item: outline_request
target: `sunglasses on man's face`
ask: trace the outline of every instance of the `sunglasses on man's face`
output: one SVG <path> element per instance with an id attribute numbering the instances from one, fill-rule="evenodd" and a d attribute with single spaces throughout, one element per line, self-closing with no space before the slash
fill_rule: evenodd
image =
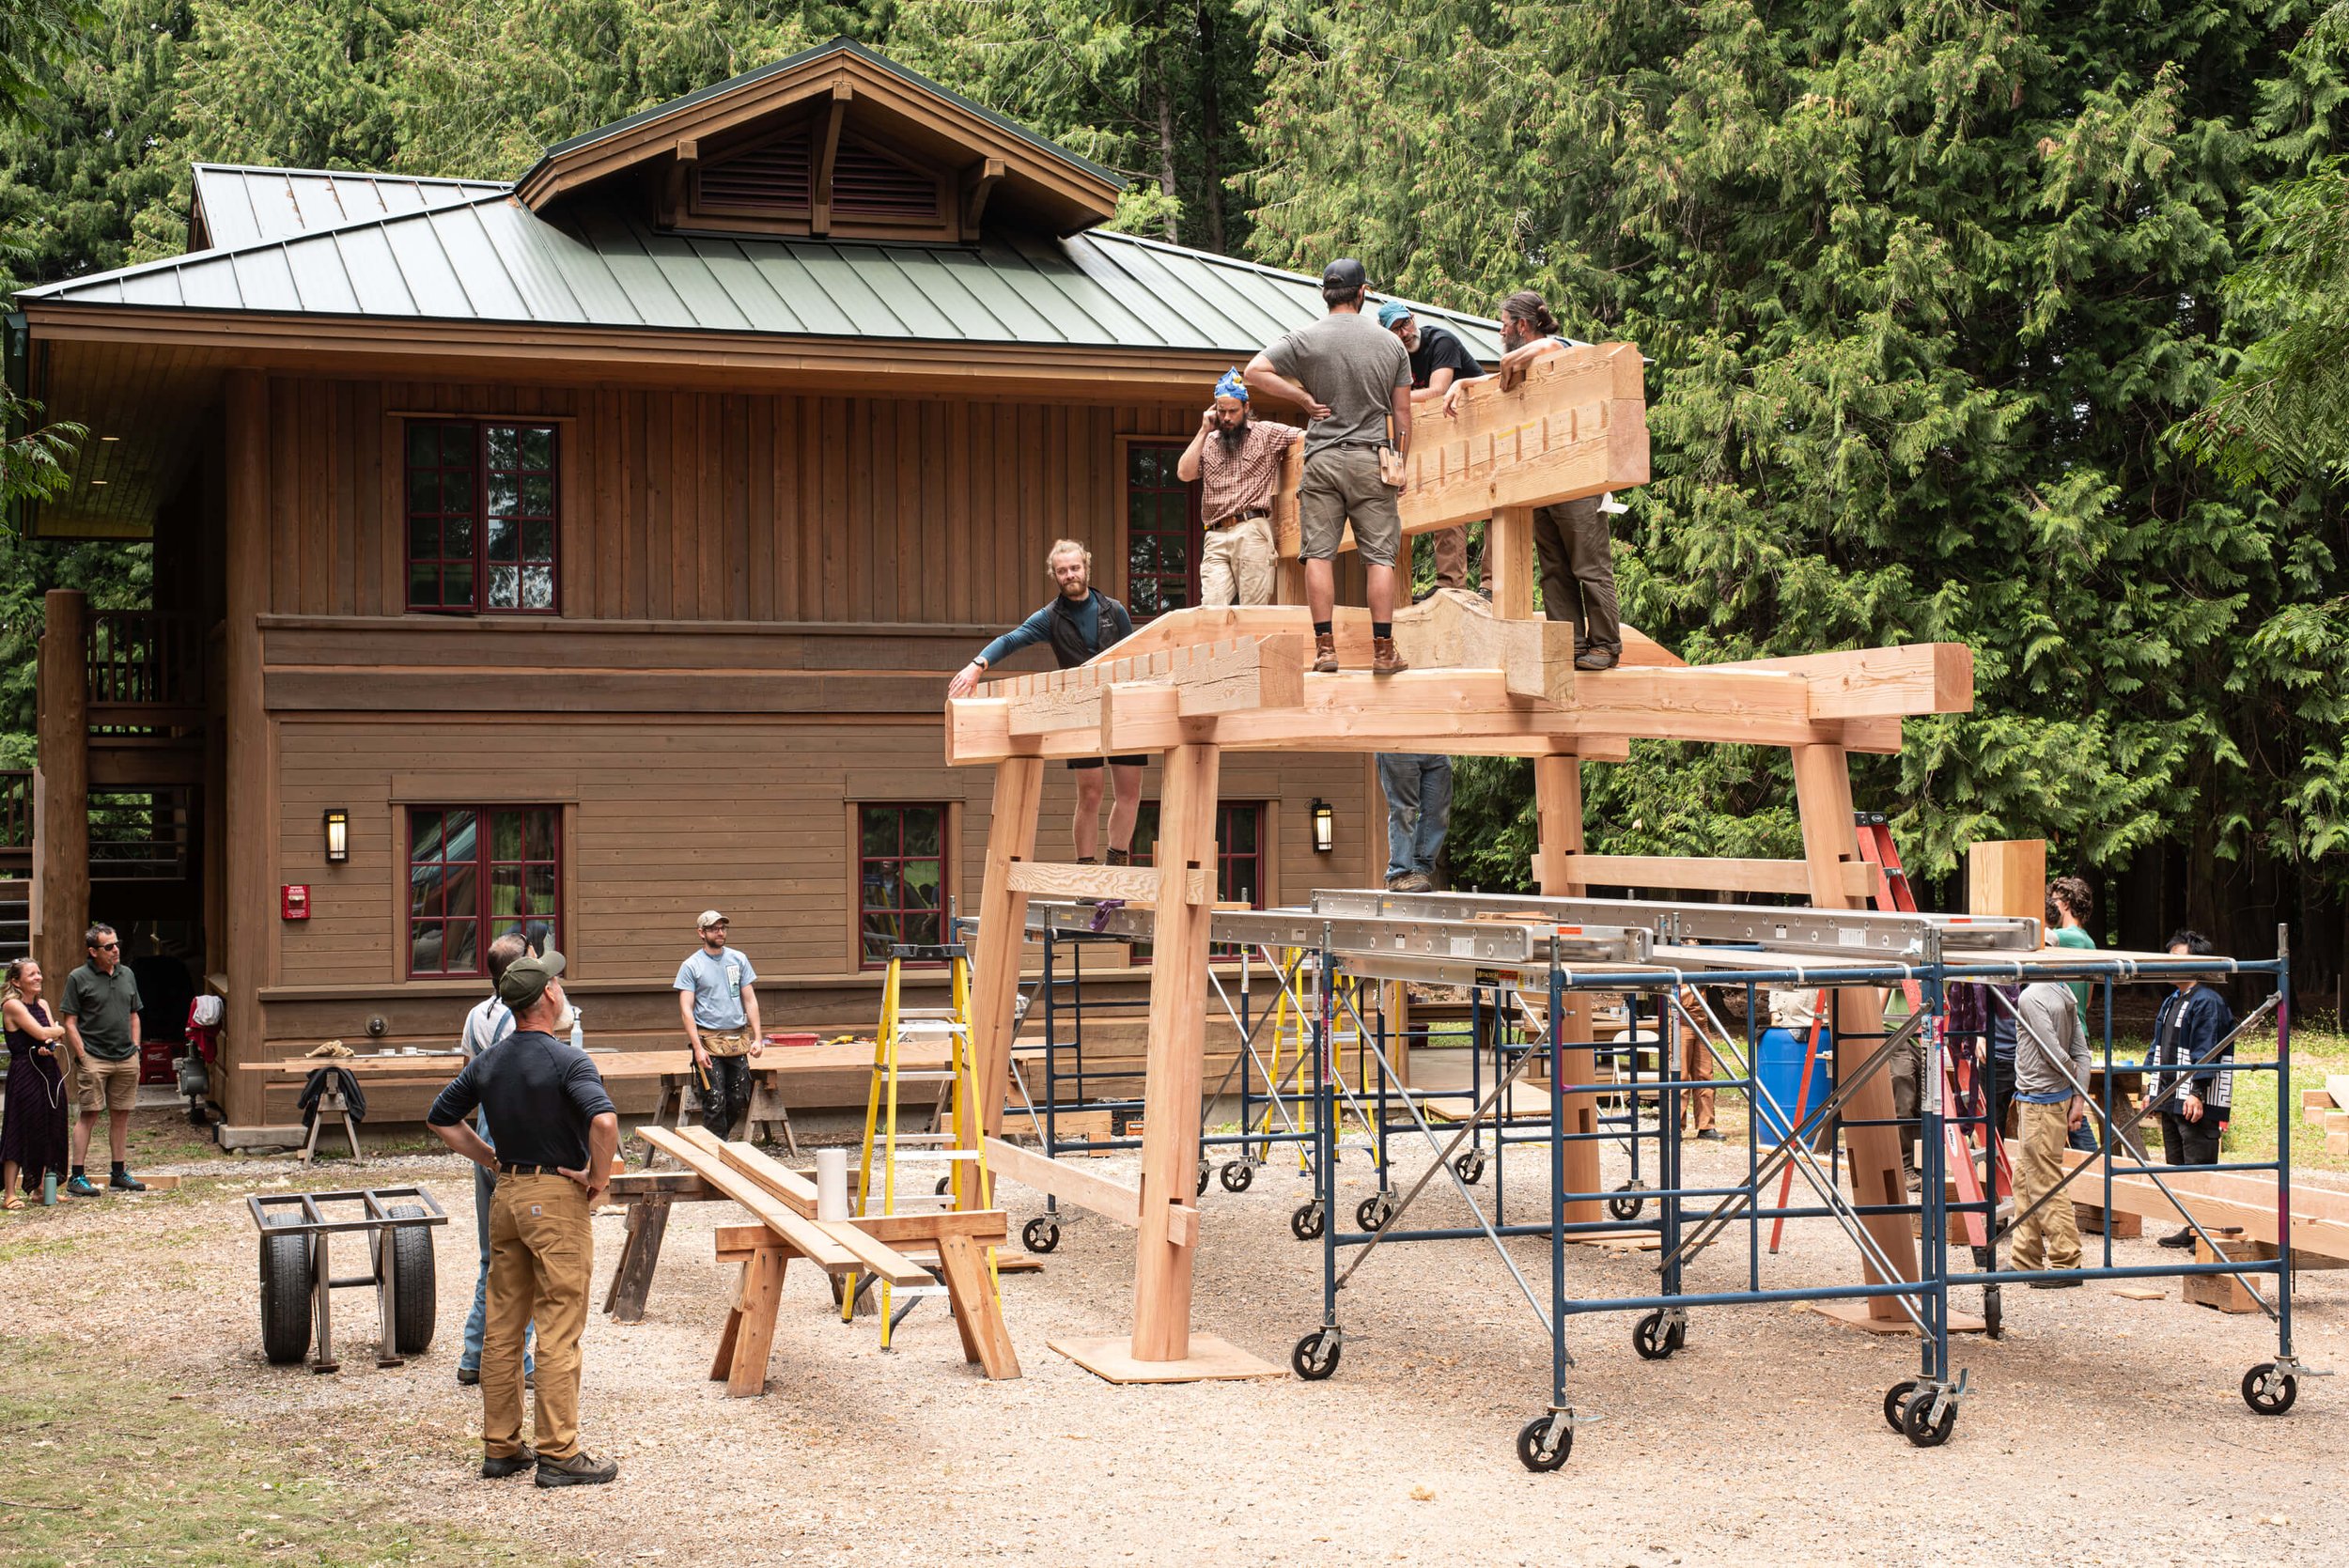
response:
<path id="1" fill-rule="evenodd" d="M 109 942 L 97 945 L 93 950 L 101 952 L 108 951 L 118 951 L 120 943 L 117 942 Z"/>

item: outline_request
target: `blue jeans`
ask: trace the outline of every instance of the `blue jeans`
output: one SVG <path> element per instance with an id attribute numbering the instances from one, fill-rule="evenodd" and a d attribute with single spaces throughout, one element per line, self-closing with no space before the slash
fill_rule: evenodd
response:
<path id="1" fill-rule="evenodd" d="M 463 1370 L 477 1371 L 482 1358 L 487 1312 L 486 1294 L 490 1262 L 490 1211 L 495 1182 L 487 1171 L 477 1165 L 474 1167 L 476 1205 L 476 1223 L 479 1250 L 479 1267 L 472 1304 L 464 1327 L 459 1366 Z M 526 1327 L 524 1341 L 524 1374 L 527 1377 L 535 1372 L 534 1329 Z"/>
<path id="2" fill-rule="evenodd" d="M 1377 757 L 1380 782 L 1388 803 L 1389 880 L 1411 872 L 1431 874 L 1447 834 L 1453 779 L 1452 760 L 1448 755 L 1429 753 L 1381 753 Z"/>

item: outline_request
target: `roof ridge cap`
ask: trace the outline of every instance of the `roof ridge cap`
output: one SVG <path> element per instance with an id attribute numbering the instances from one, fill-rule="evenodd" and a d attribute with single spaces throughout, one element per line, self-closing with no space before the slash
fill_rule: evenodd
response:
<path id="1" fill-rule="evenodd" d="M 485 178 L 416 175 L 388 171 L 341 170 L 267 164 L 250 164 L 197 160 L 191 163 L 191 170 L 211 170 L 245 174 L 273 174 L 299 175 L 329 179 L 350 179 L 376 181 L 399 181 L 423 184 L 443 184 L 471 186 L 492 186 L 510 191 L 514 182 Z"/>
<path id="2" fill-rule="evenodd" d="M 1098 226 L 1083 232 L 1089 239 L 1112 239 L 1210 263 L 1230 267 L 1317 288 L 1320 281 L 1309 274 L 1147 236 Z M 1375 300 L 1392 300 L 1455 319 L 1498 330 L 1499 319 L 1477 317 L 1470 313 L 1419 301 L 1407 300 L 1398 295 L 1371 290 L 1368 297 Z"/>

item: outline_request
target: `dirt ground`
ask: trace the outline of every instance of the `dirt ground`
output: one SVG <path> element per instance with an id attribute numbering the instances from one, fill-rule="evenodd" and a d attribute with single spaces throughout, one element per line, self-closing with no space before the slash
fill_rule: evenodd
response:
<path id="1" fill-rule="evenodd" d="M 1076 1219 L 1042 1273 L 1006 1279 L 1006 1311 L 1026 1376 L 990 1385 L 964 1363 L 940 1303 L 922 1303 L 884 1355 L 872 1319 L 842 1326 L 813 1271 L 789 1275 L 766 1398 L 731 1401 L 706 1375 L 734 1273 L 713 1262 L 709 1231 L 742 1218 L 725 1203 L 679 1207 L 642 1324 L 590 1321 L 583 1418 L 590 1447 L 622 1461 L 616 1485 L 558 1492 L 475 1478 L 480 1405 L 453 1376 L 474 1267 L 471 1180 L 454 1158 L 405 1157 L 369 1164 L 367 1181 L 426 1183 L 453 1218 L 438 1245 L 439 1333 L 429 1353 L 395 1371 L 372 1367 L 371 1296 L 340 1294 L 341 1373 L 267 1366 L 259 1349 L 249 1191 L 350 1182 L 348 1167 L 297 1176 L 290 1161 L 204 1161 L 186 1189 L 0 1218 L 0 1314 L 52 1370 L 85 1358 L 151 1379 L 158 1409 L 193 1410 L 318 1497 L 356 1556 L 227 1546 L 203 1561 L 444 1561 L 787 1564 L 868 1553 L 885 1561 L 1675 1563 L 1739 1560 L 1891 1563 L 1978 1556 L 2007 1563 L 2326 1561 L 2349 1551 L 2349 1384 L 2310 1380 L 2286 1418 L 2254 1417 L 2235 1391 L 2243 1371 L 2275 1352 L 2272 1326 L 2165 1299 L 2128 1302 L 2102 1284 L 2062 1293 L 2008 1290 L 2005 1338 L 1960 1342 L 1974 1390 L 1946 1448 L 1913 1450 L 1877 1413 L 1885 1388 L 1916 1370 L 1911 1343 L 1865 1337 L 1786 1306 L 1697 1311 L 1678 1357 L 1639 1360 L 1623 1314 L 1577 1321 L 1570 1390 L 1586 1425 L 1563 1471 L 1528 1474 L 1511 1444 L 1548 1399 L 1548 1342 L 1484 1241 L 1382 1248 L 1341 1297 L 1347 1343 L 1334 1378 L 1112 1388 L 1046 1348 L 1051 1337 L 1110 1332 L 1126 1322 L 1131 1237 L 1105 1220 Z M 1320 1317 L 1319 1252 L 1287 1232 L 1305 1183 L 1278 1164 L 1243 1193 L 1205 1197 L 1196 1325 L 1277 1363 Z M 112 1539 L 15 1556 L 8 1524 L 29 1491 L 37 1420 L 0 1418 L 0 1562 L 195 1560 Z M 2349 1346 L 2349 1274 L 2303 1273 L 2295 1303 L 2299 1351 L 2317 1369 L 2340 1365 Z M 1765 1285 L 1852 1277 L 1850 1255 L 1828 1221 L 1807 1221 L 1762 1268 Z M 1632 1295 L 1653 1260 L 1573 1248 L 1570 1295 Z M 1728 1177 L 1746 1162 L 1739 1145 L 1689 1145 L 1692 1175 Z M 1725 1247 L 1691 1270 L 1690 1290 L 1733 1287 L 1744 1266 Z M 1510 1219 L 1532 1219 L 1534 1156 L 1512 1157 Z M 599 1298 L 620 1250 L 617 1214 L 597 1219 Z M 477 1545 L 413 1557 L 421 1526 Z M 1518 1241 L 1513 1252 L 1539 1289 L 1548 1249 Z M 1449 1191 L 1430 1197 L 1428 1219 L 1468 1221 Z M 2122 1263 L 2174 1256 L 2135 1240 L 2116 1244 Z M 1359 1155 L 1346 1160 L 1348 1202 L 1371 1189 Z M 1015 1231 L 1041 1202 L 1007 1188 Z"/>

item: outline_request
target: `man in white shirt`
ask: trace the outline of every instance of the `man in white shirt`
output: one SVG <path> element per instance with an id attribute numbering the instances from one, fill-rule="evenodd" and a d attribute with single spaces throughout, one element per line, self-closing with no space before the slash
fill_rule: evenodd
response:
<path id="1" fill-rule="evenodd" d="M 496 986 L 513 961 L 528 950 L 524 937 L 509 933 L 494 939 L 486 954 L 492 993 L 468 1013 L 460 1034 L 459 1050 L 469 1060 L 486 1053 L 515 1032 L 511 1010 L 496 997 Z M 480 1265 L 471 1308 L 466 1320 L 457 1376 L 460 1386 L 477 1385 L 487 1320 L 487 1289 L 490 1262 L 490 1214 L 496 1178 L 477 1164 L 474 1172 Z M 524 1378 L 526 1382 L 536 1371 L 530 1335 L 525 1333 Z M 485 1109 L 477 1118 L 478 1131 L 485 1141 L 495 1144 Z"/>

